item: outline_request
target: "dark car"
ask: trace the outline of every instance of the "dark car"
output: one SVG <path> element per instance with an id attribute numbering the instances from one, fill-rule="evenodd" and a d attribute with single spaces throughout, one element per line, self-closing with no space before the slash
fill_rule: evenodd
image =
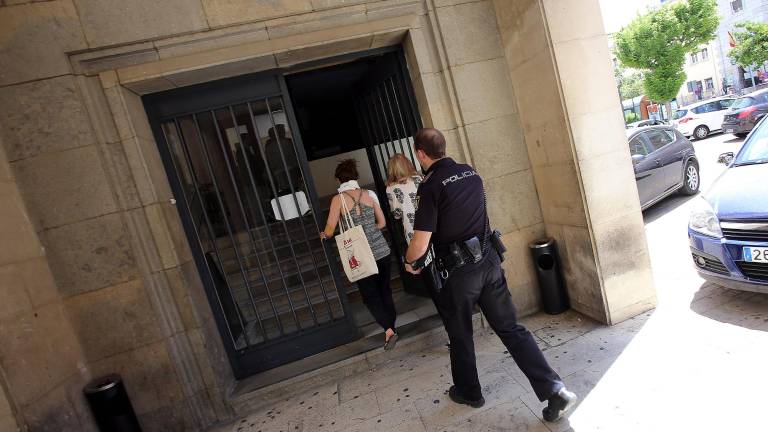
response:
<path id="1" fill-rule="evenodd" d="M 635 175 L 641 206 L 643 210 L 678 191 L 686 195 L 692 195 L 698 192 L 700 183 L 699 166 L 694 149 L 690 141 L 671 126 L 653 126 L 628 130 L 627 135 L 635 171 Z"/>
<path id="2" fill-rule="evenodd" d="M 768 176 L 768 119 L 763 119 L 747 139 L 738 154 L 728 153 L 721 155 L 720 161 L 730 165 L 697 203 L 691 214 L 688 233 L 693 260 L 701 276 L 708 281 L 733 289 L 768 293 L 768 186 L 764 183 Z"/>
<path id="3" fill-rule="evenodd" d="M 768 89 L 757 91 L 738 98 L 726 113 L 723 120 L 722 129 L 724 133 L 730 133 L 740 137 L 744 137 L 754 128 L 757 123 L 768 111 Z"/>

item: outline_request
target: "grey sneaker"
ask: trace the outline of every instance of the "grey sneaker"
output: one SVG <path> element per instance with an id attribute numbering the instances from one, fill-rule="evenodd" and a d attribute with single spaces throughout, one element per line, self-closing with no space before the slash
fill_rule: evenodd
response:
<path id="1" fill-rule="evenodd" d="M 555 422 L 561 419 L 564 414 L 575 404 L 578 398 L 576 394 L 563 387 L 556 394 L 549 398 L 548 402 L 548 406 L 543 409 L 542 413 L 545 420 L 549 422 Z"/>

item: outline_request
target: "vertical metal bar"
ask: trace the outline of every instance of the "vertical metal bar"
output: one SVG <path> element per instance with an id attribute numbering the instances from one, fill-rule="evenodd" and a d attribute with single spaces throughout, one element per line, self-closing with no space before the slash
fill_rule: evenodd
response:
<path id="1" fill-rule="evenodd" d="M 324 300 L 328 308 L 330 320 L 333 320 L 333 313 L 322 278 L 319 273 L 317 262 L 313 253 L 302 215 L 299 213 L 299 220 L 304 237 L 304 241 L 308 249 L 321 291 Z M 297 211 L 300 211 L 300 206 L 296 195 L 296 191 L 290 175 L 280 139 L 278 134 L 276 134 L 279 152 L 281 156 L 281 160 L 285 168 L 289 186 Z M 273 129 L 277 127 L 274 119 L 274 115 L 270 106 L 270 98 L 267 98 L 267 108 Z M 294 155 L 298 163 L 298 156 L 294 149 Z M 309 294 L 305 288 L 305 293 L 309 300 Z M 279 101 L 285 112 L 282 100 Z M 292 142 L 292 149 L 296 144 Z M 310 303 L 310 309 L 313 310 L 313 308 Z M 303 172 L 302 179 L 303 181 Z"/>
<path id="2" fill-rule="evenodd" d="M 220 148 L 224 158 L 228 173 L 242 217 L 254 252 L 259 270 L 267 297 L 276 319 L 281 336 L 284 335 L 284 329 L 270 292 L 268 282 L 261 263 L 255 241 L 252 236 L 251 228 L 240 193 L 239 187 L 232 168 L 227 149 L 223 140 L 216 116 L 215 111 L 211 110 L 212 121 L 215 129 Z M 240 140 L 237 122 L 233 114 L 232 117 L 233 123 L 239 144 Z M 257 307 L 253 295 L 249 289 L 249 296 L 255 310 Z M 229 110 L 233 109 L 230 105 Z"/>
<path id="3" fill-rule="evenodd" d="M 253 176 L 253 171 L 250 164 L 245 147 L 241 143 L 241 147 L 246 157 L 244 158 L 250 183 L 254 193 L 259 203 L 258 207 L 261 217 L 264 222 L 264 227 L 267 238 L 270 244 L 270 248 L 279 272 L 281 283 L 285 290 L 298 332 L 301 327 L 290 296 L 290 292 L 282 269 L 279 264 L 280 262 L 270 230 L 268 220 L 261 204 L 261 197 L 258 191 L 257 185 Z M 262 147 L 258 135 L 258 131 L 249 105 L 248 108 L 255 137 L 257 142 L 257 146 Z M 263 151 L 260 152 L 263 158 Z"/>
<path id="4" fill-rule="evenodd" d="M 398 138 L 398 142 L 400 146 L 400 152 L 405 156 L 407 156 L 402 140 L 407 134 L 404 130 L 401 135 L 401 133 L 395 113 L 394 109 L 393 109 L 387 85 L 388 79 L 385 79 L 381 85 L 384 91 L 384 98 L 389 114 L 391 117 L 395 132 Z"/>
<path id="5" fill-rule="evenodd" d="M 308 197 L 313 210 L 312 215 L 315 232 L 318 232 L 325 227 L 319 227 L 322 222 L 318 219 L 322 216 L 314 209 L 320 209 L 317 197 L 317 193 L 303 143 L 301 135 L 292 105 L 291 96 L 286 83 L 285 76 L 281 74 L 278 79 L 282 95 L 282 100 L 286 119 L 290 127 L 294 144 L 294 150 L 298 156 L 299 165 L 302 171 L 302 176 Z M 341 313 L 338 319 L 344 319 L 347 315 L 348 305 L 346 297 L 340 292 L 341 282 L 341 278 L 338 271 L 338 267 L 332 264 L 331 258 L 333 255 L 329 252 L 330 246 L 328 242 L 321 242 L 321 249 L 326 260 L 326 266 L 331 274 L 332 278 L 331 284 L 333 289 L 337 296 L 336 300 L 341 307 Z M 334 320 L 338 318 L 331 316 Z"/>
<path id="6" fill-rule="evenodd" d="M 377 141 L 383 145 L 387 158 L 387 162 L 391 157 L 387 143 L 386 139 L 384 136 L 383 128 L 380 123 L 380 119 L 377 112 L 376 107 L 375 99 L 372 92 L 370 96 L 370 101 L 368 104 L 371 119 L 374 124 L 374 130 L 377 137 Z"/>
<path id="7" fill-rule="evenodd" d="M 197 134 L 201 144 L 202 152 L 207 168 L 212 180 L 216 197 L 220 207 L 229 238 L 234 250 L 238 263 L 239 270 L 244 280 L 245 287 L 251 296 L 251 291 L 250 282 L 247 274 L 242 265 L 242 260 L 237 242 L 232 231 L 232 226 L 227 216 L 224 202 L 221 196 L 219 185 L 211 162 L 209 153 L 207 148 L 207 144 L 201 130 L 197 116 L 197 114 L 192 114 Z M 267 335 L 257 309 L 254 303 L 254 309 L 258 323 L 265 341 L 269 339 Z M 231 286 L 228 288 L 231 290 Z"/>
<path id="8" fill-rule="evenodd" d="M 236 306 L 235 310 L 239 321 L 243 331 L 243 335 L 246 345 L 250 345 L 247 326 L 241 315 L 240 308 L 229 287 L 231 286 L 228 275 L 224 272 L 220 253 L 215 240 L 216 238 L 210 218 L 205 208 L 203 199 L 197 181 L 197 176 L 192 163 L 190 155 L 178 118 L 173 119 L 175 128 L 179 137 L 179 143 L 183 153 L 186 164 L 189 169 L 194 191 L 198 199 L 201 203 L 201 207 L 207 230 L 210 238 L 213 244 L 214 253 L 219 264 L 222 268 L 222 274 L 228 286 L 227 291 Z M 216 290 L 217 298 L 222 311 L 224 311 L 224 307 L 221 301 L 218 290 Z M 233 344 L 236 348 L 237 344 L 230 330 L 230 334 L 233 338 Z M 166 135 L 166 143 L 170 143 Z M 228 330 L 230 325 L 227 325 Z M 165 135 L 164 129 L 163 134 Z"/>
<path id="9" fill-rule="evenodd" d="M 384 158 L 384 156 L 381 149 L 378 145 L 376 140 L 375 135 L 372 129 L 371 121 L 368 113 L 366 108 L 364 111 L 365 103 L 365 99 L 359 103 L 360 111 L 360 116 L 363 121 L 371 146 L 375 151 L 375 153 L 380 161 L 384 172 L 386 172 L 387 166 L 387 162 Z"/>
<path id="10" fill-rule="evenodd" d="M 415 163 L 415 158 L 413 152 L 411 143 L 408 139 L 409 136 L 412 136 L 408 131 L 405 124 L 400 106 L 400 99 L 394 83 L 394 77 L 390 77 L 390 81 L 392 88 L 393 93 L 395 100 L 395 105 L 397 109 L 398 117 L 400 121 L 406 141 L 410 156 L 411 161 Z"/>
<path id="11" fill-rule="evenodd" d="M 290 233 L 286 223 L 282 207 L 280 204 L 278 192 L 271 174 L 266 155 L 259 136 L 259 130 L 255 120 L 250 102 L 245 103 L 248 108 L 256 137 L 259 145 L 259 149 L 265 164 L 267 176 L 276 201 L 278 211 L 284 231 L 285 231 L 292 257 L 297 269 L 299 278 L 304 287 L 303 279 L 294 248 L 290 237 Z M 289 291 L 287 291 L 288 299 L 291 309 L 297 321 L 297 326 L 298 330 L 303 330 L 298 320 L 295 307 Z M 315 324 L 318 324 L 313 310 L 310 309 L 312 313 Z M 263 101 L 268 104 L 267 100 Z"/>
<path id="12" fill-rule="evenodd" d="M 279 136 L 274 118 L 270 105 L 270 98 L 266 98 L 265 101 L 270 120 L 273 130 L 275 130 L 275 139 L 278 147 L 278 151 L 284 170 L 289 187 L 297 212 L 300 212 L 300 206 L 295 194 L 295 189 L 292 182 L 289 169 L 285 157 L 282 147 L 282 143 Z M 293 254 L 294 261 L 297 268 L 299 277 L 309 310 L 316 325 L 319 323 L 303 276 L 303 272 L 300 264 L 292 246 L 290 247 Z M 319 282 L 321 281 L 317 272 L 317 268 L 308 239 L 303 221 L 299 213 L 299 223 L 302 229 L 307 247 L 309 248 L 309 254 L 312 260 Z M 280 200 L 276 199 L 277 205 L 281 214 L 281 218 L 290 244 L 292 244 L 292 240 L 283 216 Z M 324 288 L 322 290 L 323 296 L 327 299 Z M 326 302 L 330 311 L 330 305 Z M 267 169 L 269 173 L 269 167 L 267 164 Z M 274 193 L 278 199 L 277 192 Z"/>
<path id="13" fill-rule="evenodd" d="M 386 110 L 384 106 L 383 97 L 382 99 L 380 88 L 377 87 L 375 90 L 378 101 L 378 106 L 380 106 L 381 110 L 382 117 L 385 122 L 386 129 L 389 142 L 391 142 L 393 146 L 393 151 L 397 151 L 394 145 L 394 141 L 392 137 L 392 133 L 390 129 L 389 120 L 386 114 Z"/>

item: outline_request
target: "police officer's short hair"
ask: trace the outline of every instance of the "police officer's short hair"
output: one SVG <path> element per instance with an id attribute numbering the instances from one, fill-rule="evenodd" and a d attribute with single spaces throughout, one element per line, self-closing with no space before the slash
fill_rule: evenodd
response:
<path id="1" fill-rule="evenodd" d="M 414 148 L 417 150 L 422 150 L 432 159 L 439 159 L 445 157 L 446 144 L 444 136 L 439 130 L 432 128 L 422 128 L 414 135 Z"/>
<path id="2" fill-rule="evenodd" d="M 335 176 L 339 181 L 343 183 L 352 180 L 358 180 L 359 176 L 357 168 L 357 161 L 354 159 L 347 159 L 340 162 L 337 166 L 335 170 Z"/>

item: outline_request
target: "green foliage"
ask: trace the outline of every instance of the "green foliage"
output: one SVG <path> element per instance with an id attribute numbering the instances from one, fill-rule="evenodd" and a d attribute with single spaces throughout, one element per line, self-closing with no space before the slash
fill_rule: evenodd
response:
<path id="1" fill-rule="evenodd" d="M 625 123 L 630 123 L 635 122 L 640 120 L 639 116 L 634 112 L 630 111 L 625 111 L 624 115 L 625 117 Z"/>
<path id="2" fill-rule="evenodd" d="M 746 31 L 737 32 L 733 35 L 737 45 L 728 54 L 736 63 L 744 68 L 752 66 L 762 66 L 768 59 L 768 24 L 764 23 L 749 22 L 736 25 L 738 28 L 742 28 Z"/>
<path id="3" fill-rule="evenodd" d="M 644 94 L 644 77 L 642 73 L 638 71 L 633 71 L 629 73 L 626 73 L 622 79 L 620 89 L 622 98 L 627 99 L 631 99 L 640 96 Z"/>
<path id="4" fill-rule="evenodd" d="M 623 65 L 645 71 L 644 78 L 645 95 L 654 101 L 669 101 L 674 98 L 686 78 L 683 69 L 686 54 L 698 50 L 700 46 L 713 39 L 719 23 L 716 0 L 688 0 L 666 4 L 659 8 L 639 16 L 615 35 L 616 55 Z"/>

